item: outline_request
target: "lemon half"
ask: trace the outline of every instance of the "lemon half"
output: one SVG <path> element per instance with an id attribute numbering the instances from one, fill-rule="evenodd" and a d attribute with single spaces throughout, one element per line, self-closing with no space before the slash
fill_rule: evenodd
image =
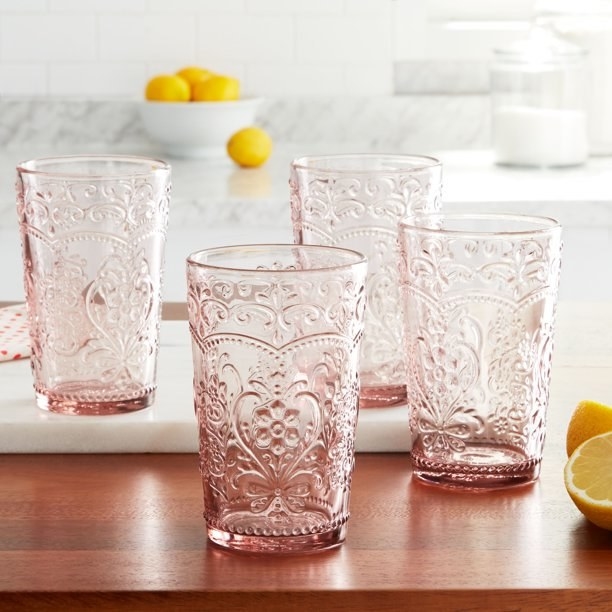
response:
<path id="1" fill-rule="evenodd" d="M 575 505 L 589 521 L 598 526 L 608 530 L 612 530 L 612 431 L 587 439 L 574 452 L 566 464 L 564 472 L 564 480 L 566 488 Z"/>

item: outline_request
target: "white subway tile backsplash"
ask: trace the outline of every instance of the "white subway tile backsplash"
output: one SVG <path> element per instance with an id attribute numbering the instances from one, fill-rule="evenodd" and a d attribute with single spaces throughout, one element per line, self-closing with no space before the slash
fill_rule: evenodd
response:
<path id="1" fill-rule="evenodd" d="M 448 61 L 449 48 L 459 61 L 469 62 L 499 36 L 501 41 L 509 33 L 487 32 L 473 37 L 459 30 L 441 31 L 445 24 L 428 24 L 427 1 L 421 0 L 0 0 L 0 76 L 15 74 L 15 65 L 24 62 L 23 75 L 0 84 L 0 95 L 66 96 L 96 99 L 106 96 L 130 100 L 142 97 L 142 87 L 131 82 L 139 75 L 141 81 L 161 72 L 173 72 L 186 65 L 199 64 L 219 73 L 231 74 L 241 80 L 243 95 L 307 96 L 311 95 L 386 95 L 398 92 L 398 78 L 408 83 L 403 92 L 419 93 L 411 75 L 397 70 L 399 65 L 413 66 L 422 60 Z M 428 93 L 437 93 L 435 79 L 425 69 L 420 81 Z"/>
<path id="2" fill-rule="evenodd" d="M 392 95 L 394 88 L 394 73 L 392 64 L 389 62 L 360 62 L 358 63 L 348 63 L 345 67 L 344 71 L 345 93 L 352 95 L 374 96 L 383 95 Z"/>
<path id="3" fill-rule="evenodd" d="M 40 97 L 46 95 L 47 91 L 47 73 L 46 66 L 41 63 L 30 63 L 20 62 L 18 63 L 4 63 L 0 64 L 0 97 L 20 97 L 27 96 Z"/>
<path id="4" fill-rule="evenodd" d="M 254 95 L 269 96 L 297 95 L 304 96 L 336 95 L 345 93 L 345 86 L 342 66 L 324 63 L 307 65 L 295 64 L 290 65 L 275 63 L 260 63 L 252 66 L 248 69 L 247 84 L 248 88 Z"/>
<path id="5" fill-rule="evenodd" d="M 457 26 L 457 27 L 450 29 L 443 24 L 437 24 L 429 27 L 425 50 L 425 57 L 429 59 L 442 60 L 448 60 L 449 56 L 457 61 L 464 60 L 480 60 L 484 58 L 492 59 L 492 49 L 506 45 L 525 35 L 523 28 L 511 23 L 509 24 L 501 24 L 496 28 L 489 28 L 475 31 Z"/>
<path id="6" fill-rule="evenodd" d="M 404 1 L 393 1 L 391 11 L 393 54 L 394 60 L 416 60 L 424 57 L 427 43 L 427 30 L 424 26 L 427 20 L 427 6 L 425 2 L 410 2 Z"/>
<path id="7" fill-rule="evenodd" d="M 195 57 L 196 43 L 195 37 L 196 27 L 193 17 L 185 15 L 170 15 L 122 16 L 108 16 L 104 15 L 99 17 L 100 54 L 98 59 L 108 61 L 123 61 L 174 60 L 183 63 L 192 62 Z"/>
<path id="8" fill-rule="evenodd" d="M 392 6 L 396 2 L 393 0 L 344 0 L 344 9 L 347 14 L 369 14 L 387 18 L 390 16 L 392 10 Z M 418 3 L 412 2 L 413 5 Z"/>
<path id="9" fill-rule="evenodd" d="M 249 13 L 304 14 L 311 14 L 315 13 L 326 14 L 342 14 L 345 0 L 246 0 L 246 7 Z"/>
<path id="10" fill-rule="evenodd" d="M 72 62 L 74 63 L 56 63 L 49 68 L 49 95 L 53 97 L 81 97 L 84 89 L 94 96 L 100 99 L 125 98 L 143 99 L 147 76 L 144 63 L 106 62 L 90 64 Z"/>
<path id="11" fill-rule="evenodd" d="M 150 11 L 157 12 L 174 12 L 178 13 L 185 12 L 216 13 L 242 13 L 245 9 L 245 0 L 148 0 L 147 6 Z"/>
<path id="12" fill-rule="evenodd" d="M 47 7 L 47 0 L 0 0 L 0 14 L 21 13 L 39 12 L 42 13 L 46 11 Z"/>
<path id="13" fill-rule="evenodd" d="M 294 46 L 294 27 L 293 18 L 289 16 L 264 16 L 254 15 L 238 19 L 232 16 L 218 14 L 214 15 L 199 16 L 197 33 L 198 49 L 198 57 L 209 57 L 215 61 L 219 59 L 246 61 L 280 61 L 290 63 L 295 59 Z"/>
<path id="14" fill-rule="evenodd" d="M 0 58 L 4 61 L 63 61 L 78 58 L 82 60 L 96 60 L 96 33 L 94 16 L 82 16 L 32 15 L 24 16 L 6 15 L 0 21 Z"/>
<path id="15" fill-rule="evenodd" d="M 123 14 L 128 13 L 144 12 L 146 7 L 146 0 L 48 0 L 48 7 L 50 12 L 96 13 L 119 13 Z"/>
<path id="16" fill-rule="evenodd" d="M 390 39 L 390 25 L 388 19 L 358 16 L 326 17 L 322 16 L 316 17 L 300 15 L 297 19 L 297 61 L 326 61 L 330 62 L 363 61 L 385 61 L 392 62 L 392 47 Z"/>

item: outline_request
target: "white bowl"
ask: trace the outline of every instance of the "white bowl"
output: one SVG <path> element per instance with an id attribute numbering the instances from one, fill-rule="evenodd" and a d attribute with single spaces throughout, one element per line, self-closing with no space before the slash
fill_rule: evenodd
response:
<path id="1" fill-rule="evenodd" d="M 144 101 L 140 107 L 140 113 L 146 131 L 152 140 L 158 143 L 167 155 L 182 158 L 217 158 L 226 156 L 226 144 L 230 137 L 239 129 L 254 125 L 257 110 L 262 100 L 261 98 L 247 98 L 234 101 L 218 102 L 164 102 Z"/>

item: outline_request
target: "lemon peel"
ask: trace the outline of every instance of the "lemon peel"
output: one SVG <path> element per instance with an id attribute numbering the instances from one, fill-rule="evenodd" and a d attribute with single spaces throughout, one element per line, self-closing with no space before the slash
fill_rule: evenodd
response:
<path id="1" fill-rule="evenodd" d="M 576 448 L 567 462 L 564 471 L 564 483 L 570 497 L 580 512 L 592 523 L 607 530 L 612 530 L 612 432 L 607 432 L 588 439 Z"/>
<path id="2" fill-rule="evenodd" d="M 192 97 L 193 101 L 230 101 L 239 99 L 240 95 L 240 82 L 235 78 L 223 75 L 216 75 L 198 82 L 193 86 Z"/>
<path id="3" fill-rule="evenodd" d="M 612 431 L 612 407 L 592 400 L 581 400 L 577 405 L 571 417 L 567 428 L 566 437 L 566 453 L 569 458 L 578 446 L 590 438 L 597 435 L 607 432 Z"/>
<path id="4" fill-rule="evenodd" d="M 262 128 L 251 126 L 239 130 L 231 136 L 227 143 L 227 152 L 229 156 L 234 162 L 243 167 L 252 168 L 260 166 L 266 162 L 270 155 L 272 150 L 272 141 L 269 135 Z"/>
<path id="5" fill-rule="evenodd" d="M 177 75 L 171 75 L 163 74 L 155 76 L 148 81 L 145 90 L 145 98 L 150 101 L 181 102 L 190 101 L 191 89 L 189 83 L 184 79 Z"/>

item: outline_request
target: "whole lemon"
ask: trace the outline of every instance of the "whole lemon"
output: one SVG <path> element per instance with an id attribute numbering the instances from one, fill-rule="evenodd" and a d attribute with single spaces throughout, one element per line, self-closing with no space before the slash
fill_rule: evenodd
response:
<path id="1" fill-rule="evenodd" d="M 204 80 L 211 78 L 214 74 L 214 73 L 204 68 L 197 66 L 188 66 L 179 70 L 176 74 L 184 79 L 189 83 L 191 90 L 191 99 L 193 99 L 193 91 L 196 84 Z"/>
<path id="2" fill-rule="evenodd" d="M 251 126 L 241 129 L 232 135 L 227 144 L 227 153 L 234 162 L 243 167 L 258 167 L 265 163 L 272 151 L 272 141 L 270 137 L 263 129 Z"/>
<path id="3" fill-rule="evenodd" d="M 575 408 L 568 425 L 566 436 L 566 447 L 567 457 L 571 456 L 575 449 L 586 440 L 600 434 L 612 431 L 612 407 L 592 400 L 582 400 Z"/>
<path id="4" fill-rule="evenodd" d="M 145 93 L 146 100 L 153 101 L 180 102 L 190 101 L 191 89 L 189 83 L 183 78 L 177 75 L 158 75 L 149 80 L 146 86 Z"/>
<path id="5" fill-rule="evenodd" d="M 194 101 L 227 101 L 238 100 L 240 93 L 240 84 L 238 80 L 232 77 L 221 75 L 215 75 L 194 84 L 192 96 Z"/>

